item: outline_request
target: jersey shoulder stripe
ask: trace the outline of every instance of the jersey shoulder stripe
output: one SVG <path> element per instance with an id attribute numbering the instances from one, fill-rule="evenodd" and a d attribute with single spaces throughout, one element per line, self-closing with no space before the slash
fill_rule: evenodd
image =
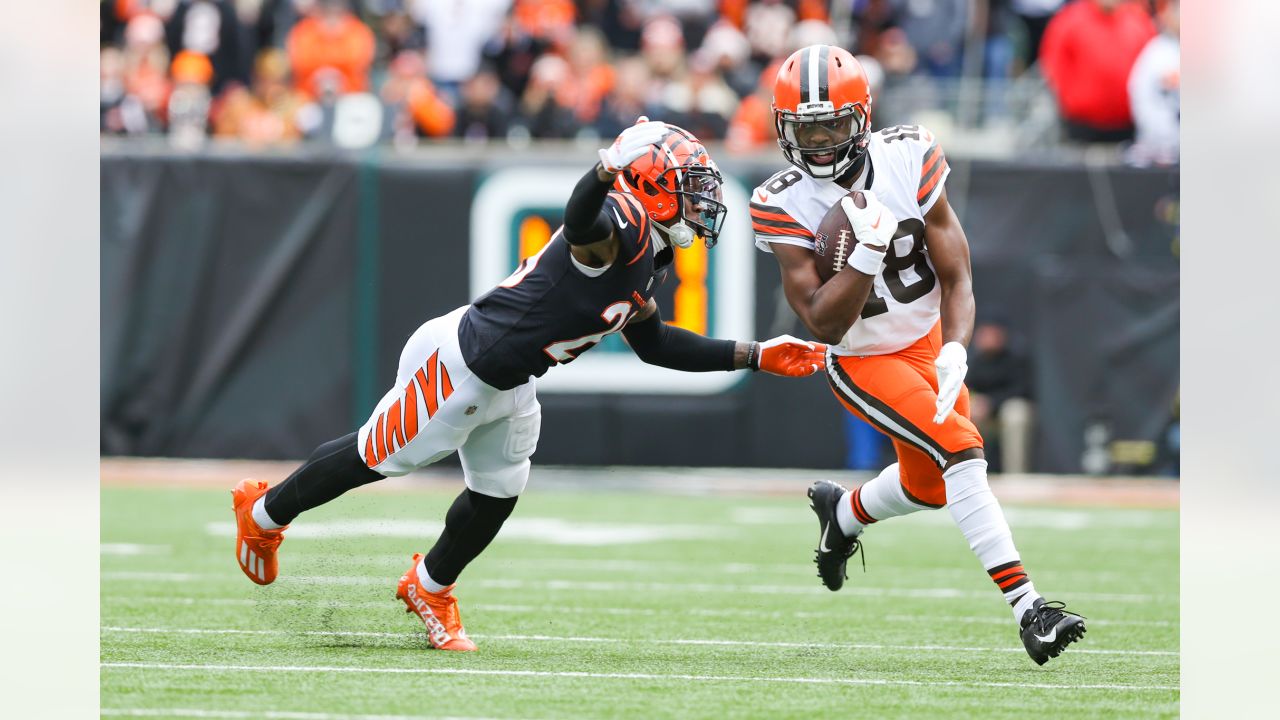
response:
<path id="1" fill-rule="evenodd" d="M 785 210 L 779 207 L 756 202 L 752 202 L 749 207 L 754 231 L 760 235 L 790 235 L 808 237 L 812 235 L 807 228 L 798 222 Z"/>
<path id="2" fill-rule="evenodd" d="M 917 200 L 919 205 L 924 206 L 937 187 L 949 168 L 944 153 L 936 142 L 925 152 L 922 161 L 921 177 L 918 189 Z"/>
<path id="3" fill-rule="evenodd" d="M 767 205 L 753 201 L 750 205 L 750 213 L 754 219 L 761 219 L 772 220 L 796 225 L 800 225 L 786 210 L 780 207 Z"/>
<path id="4" fill-rule="evenodd" d="M 626 193 L 610 192 L 606 199 L 605 208 L 621 242 L 621 253 L 623 257 L 632 256 L 627 265 L 633 264 L 648 250 L 650 238 L 650 220 L 637 199 Z"/>
<path id="5" fill-rule="evenodd" d="M 621 216 L 627 224 L 638 225 L 641 219 L 636 215 L 639 208 L 639 204 L 637 200 L 625 193 L 610 191 L 607 196 L 621 211 Z M 643 216 L 642 212 L 638 214 Z"/>
<path id="6" fill-rule="evenodd" d="M 649 250 L 650 242 L 650 234 L 647 230 L 644 234 L 644 240 L 642 245 L 635 255 L 625 264 L 628 266 L 632 265 L 640 259 Z"/>

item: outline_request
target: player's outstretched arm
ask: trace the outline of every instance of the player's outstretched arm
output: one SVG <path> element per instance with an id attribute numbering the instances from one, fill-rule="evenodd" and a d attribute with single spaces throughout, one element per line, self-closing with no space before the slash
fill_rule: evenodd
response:
<path id="1" fill-rule="evenodd" d="M 649 364 L 690 372 L 725 371 L 748 369 L 789 377 L 802 377 L 824 368 L 825 346 L 784 336 L 761 342 L 741 342 L 709 338 L 662 322 L 656 304 L 652 299 L 622 331 L 625 339 L 640 359 Z"/>
<path id="2" fill-rule="evenodd" d="M 617 242 L 612 221 L 604 209 L 604 203 L 618 173 L 648 151 L 651 145 L 661 140 L 666 131 L 663 123 L 651 123 L 642 117 L 640 122 L 622 132 L 610 147 L 600 151 L 600 161 L 579 180 L 566 204 L 563 235 L 575 257 L 581 262 L 595 266 L 601 266 L 612 262 L 617 252 Z"/>
<path id="3" fill-rule="evenodd" d="M 940 312 L 944 344 L 935 363 L 939 384 L 935 423 L 941 423 L 951 411 L 960 392 L 967 370 L 967 346 L 973 330 L 975 311 L 969 249 L 965 233 L 947 199 L 944 191 L 925 218 L 925 241 L 939 281 L 941 292 Z"/>

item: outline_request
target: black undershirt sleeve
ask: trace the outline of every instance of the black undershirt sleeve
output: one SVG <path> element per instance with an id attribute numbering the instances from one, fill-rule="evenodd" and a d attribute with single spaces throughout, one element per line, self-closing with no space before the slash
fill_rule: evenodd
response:
<path id="1" fill-rule="evenodd" d="M 737 342 L 730 340 L 711 339 L 683 329 L 671 326 L 661 320 L 657 312 L 644 321 L 630 322 L 622 332 L 627 341 L 640 359 L 649 364 L 690 372 L 725 371 L 735 370 L 735 353 Z"/>
<path id="2" fill-rule="evenodd" d="M 603 182 L 598 178 L 596 166 L 593 166 L 577 183 L 565 207 L 563 236 L 570 245 L 584 245 L 602 241 L 608 238 L 613 231 L 613 224 L 604 210 L 604 204 L 609 191 L 613 186 L 612 182 Z"/>

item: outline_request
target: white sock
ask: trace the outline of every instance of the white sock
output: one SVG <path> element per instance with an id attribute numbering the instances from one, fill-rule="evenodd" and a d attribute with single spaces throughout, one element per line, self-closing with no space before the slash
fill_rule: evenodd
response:
<path id="1" fill-rule="evenodd" d="M 908 499 L 901 484 L 899 464 L 895 463 L 886 468 L 875 478 L 853 491 L 849 491 L 842 495 L 837 511 L 838 524 L 847 537 L 851 537 L 863 531 L 867 525 L 881 520 L 905 515 L 929 508 L 915 503 Z M 855 510 L 855 500 L 860 509 Z"/>
<path id="2" fill-rule="evenodd" d="M 1014 610 L 1015 618 L 1020 620 L 1019 607 L 1026 608 L 1038 596 L 1019 558 L 1009 527 L 997 500 L 989 487 L 987 480 L 987 462 L 981 458 L 959 462 L 943 473 L 949 511 L 973 551 Z"/>
<path id="3" fill-rule="evenodd" d="M 1035 600 L 1041 597 L 1035 590 L 1033 583 L 1029 582 L 1023 586 L 1016 592 L 1023 593 L 1011 603 L 1015 620 L 1020 622 L 1027 610 L 1030 610 Z"/>
<path id="4" fill-rule="evenodd" d="M 252 509 L 252 516 L 255 523 L 261 528 L 265 530 L 279 529 L 283 526 L 275 522 L 266 511 L 265 504 L 265 493 L 255 503 Z"/>
<path id="5" fill-rule="evenodd" d="M 440 584 L 432 579 L 425 566 L 425 554 L 419 561 L 417 569 L 418 576 L 421 583 L 428 592 L 435 593 L 440 593 L 445 590 L 448 586 Z"/>

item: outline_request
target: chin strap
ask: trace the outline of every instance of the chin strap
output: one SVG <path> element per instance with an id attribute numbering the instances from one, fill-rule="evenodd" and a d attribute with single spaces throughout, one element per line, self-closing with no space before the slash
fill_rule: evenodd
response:
<path id="1" fill-rule="evenodd" d="M 842 184 L 847 181 L 851 181 L 857 178 L 865 164 L 868 153 L 864 147 L 856 158 L 851 166 L 834 181 Z M 857 148 L 855 143 L 855 150 Z"/>
<path id="2" fill-rule="evenodd" d="M 655 222 L 651 225 L 660 230 L 665 236 L 666 243 L 683 249 L 690 247 L 697 236 L 696 231 L 683 222 L 681 222 L 672 228 L 668 228 L 659 222 Z"/>
<path id="3" fill-rule="evenodd" d="M 657 232 L 655 229 L 661 226 L 656 222 L 652 222 L 650 225 L 650 232 L 654 248 L 653 249 L 654 255 L 669 247 L 668 243 L 662 233 Z"/>

